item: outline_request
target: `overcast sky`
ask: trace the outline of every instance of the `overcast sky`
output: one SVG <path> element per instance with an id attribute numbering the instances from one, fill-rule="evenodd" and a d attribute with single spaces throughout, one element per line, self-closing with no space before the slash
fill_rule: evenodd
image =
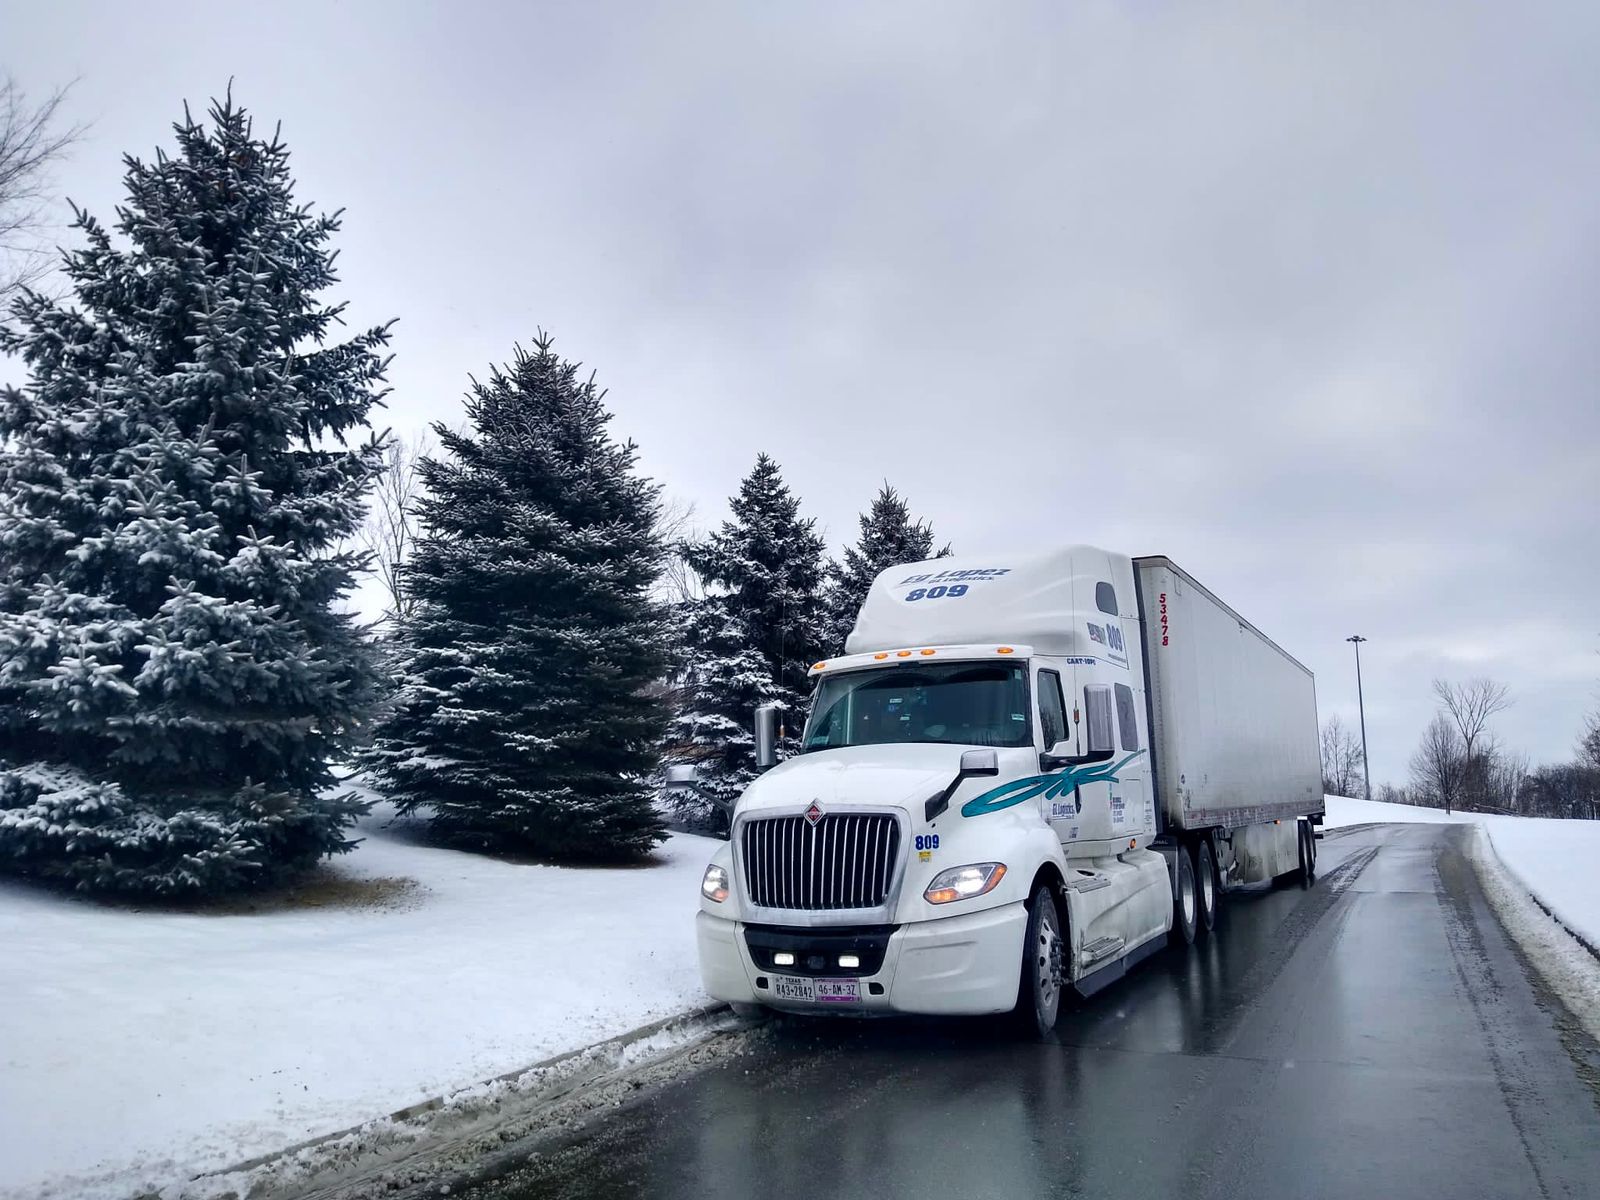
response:
<path id="1" fill-rule="evenodd" d="M 1600 679 L 1596 514 L 1600 474 L 1600 4 L 1110 5 L 679 5 L 79 5 L 0 0 L 0 67 L 37 94 L 77 77 L 69 108 L 93 128 L 56 176 L 60 191 L 106 218 L 120 197 L 120 154 L 171 145 L 170 121 L 226 88 L 290 144 L 303 201 L 347 210 L 340 263 L 355 323 L 398 317 L 388 422 L 403 433 L 458 419 L 465 382 L 543 326 L 609 388 L 617 432 L 638 441 L 646 468 L 711 524 L 760 449 L 773 454 L 836 548 L 885 478 L 962 553 L 1069 540 L 1171 556 L 1315 670 L 1322 715 L 1357 713 L 1349 633 L 1362 632 L 1374 782 L 1398 781 L 1431 709 L 1430 680 L 1486 674 L 1510 684 L 1517 702 L 1495 729 L 1537 762 L 1568 758 Z"/>

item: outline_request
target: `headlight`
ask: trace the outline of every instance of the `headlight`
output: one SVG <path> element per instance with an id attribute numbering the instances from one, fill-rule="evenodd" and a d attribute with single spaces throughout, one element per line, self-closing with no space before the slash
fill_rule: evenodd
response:
<path id="1" fill-rule="evenodd" d="M 715 902 L 720 903 L 726 900 L 730 894 L 728 874 L 723 867 L 713 864 L 707 867 L 702 880 L 701 889 L 704 896 Z"/>
<path id="2" fill-rule="evenodd" d="M 1006 872 L 1006 867 L 999 863 L 982 863 L 946 869 L 935 876 L 925 891 L 924 896 L 927 901 L 934 904 L 942 904 L 983 895 L 992 890 L 999 884 Z"/>

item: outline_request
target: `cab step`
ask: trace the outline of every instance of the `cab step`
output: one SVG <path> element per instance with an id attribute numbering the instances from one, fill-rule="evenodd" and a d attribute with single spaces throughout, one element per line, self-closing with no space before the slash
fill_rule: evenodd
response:
<path id="1" fill-rule="evenodd" d="M 1080 966 L 1088 966 L 1119 953 L 1125 945 L 1125 939 L 1120 936 L 1103 936 L 1085 944 L 1080 951 Z"/>

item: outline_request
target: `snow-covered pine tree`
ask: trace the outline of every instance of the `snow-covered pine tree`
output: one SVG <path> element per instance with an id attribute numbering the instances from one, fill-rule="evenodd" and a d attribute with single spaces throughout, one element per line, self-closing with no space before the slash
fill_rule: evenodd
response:
<path id="1" fill-rule="evenodd" d="M 886 481 L 867 512 L 860 515 L 860 535 L 855 545 L 845 547 L 842 563 L 832 565 L 826 596 L 828 623 L 825 654 L 841 654 L 856 617 L 875 577 L 890 566 L 948 556 L 951 552 L 948 543 L 936 553 L 933 549 L 934 535 L 927 521 L 913 521 L 906 501 Z"/>
<path id="2" fill-rule="evenodd" d="M 799 502 L 784 483 L 778 464 L 763 452 L 731 501 L 732 517 L 706 539 L 684 547 L 685 558 L 706 587 L 707 596 L 687 605 L 683 710 L 674 718 L 669 737 L 670 756 L 699 766 L 700 783 L 695 792 L 676 796 L 673 802 L 686 823 L 717 831 L 726 830 L 725 818 L 717 805 L 730 806 L 754 776 L 753 715 L 755 705 L 775 700 L 789 712 L 789 741 L 780 750 L 791 750 L 810 687 L 807 672 L 822 643 L 825 616 L 821 595 L 824 543 L 811 520 L 799 517 Z"/>
<path id="3" fill-rule="evenodd" d="M 28 386 L 0 398 L 0 867 L 108 893 L 196 894 L 264 883 L 350 846 L 346 828 L 364 808 L 352 795 L 332 795 L 329 765 L 371 706 L 376 682 L 365 641 L 340 604 L 360 560 L 337 549 L 361 522 L 363 495 L 379 466 L 381 448 L 364 427 L 384 374 L 386 327 L 329 342 L 342 308 L 318 297 L 335 279 L 330 241 L 340 222 L 295 203 L 285 144 L 255 136 L 249 117 L 230 98 L 210 108 L 210 127 L 184 116 L 173 156 L 125 160 L 126 199 L 113 234 L 83 211 L 76 218 L 87 247 L 64 256 L 70 301 L 26 293 L 14 306 L 0 346 L 25 360 Z"/>
<path id="4" fill-rule="evenodd" d="M 447 457 L 419 461 L 427 493 L 418 506 L 423 528 L 404 578 L 415 609 L 400 625 L 404 681 L 395 713 L 381 727 L 366 761 L 403 812 L 426 809 L 436 832 L 456 844 L 587 860 L 624 859 L 643 855 L 665 835 L 646 778 L 657 769 L 666 709 L 650 689 L 666 672 L 669 632 L 665 609 L 651 597 L 664 553 L 657 529 L 659 488 L 636 471 L 636 447 L 610 439 L 602 392 L 553 352 L 551 339 L 540 332 L 531 353 L 518 348 L 513 362 L 472 387 L 467 403 L 468 433 L 434 427 Z"/>

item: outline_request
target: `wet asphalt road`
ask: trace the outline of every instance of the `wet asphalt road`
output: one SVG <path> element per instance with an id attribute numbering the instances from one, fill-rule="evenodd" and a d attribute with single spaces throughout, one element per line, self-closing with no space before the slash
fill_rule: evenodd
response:
<path id="1" fill-rule="evenodd" d="M 474 1195 L 486 1200 L 623 1197 L 741 1198 L 908 1197 L 1349 1198 L 1600 1197 L 1600 1052 L 1531 974 L 1498 925 L 1462 852 L 1463 827 L 1422 825 L 1363 828 L 1322 841 L 1317 884 L 1227 897 L 1216 934 L 1186 952 L 1152 958 L 1121 983 L 1065 1012 L 1052 1043 L 1019 1044 L 989 1023 L 779 1021 L 756 1039 L 755 1050 L 644 1095 Z"/>

